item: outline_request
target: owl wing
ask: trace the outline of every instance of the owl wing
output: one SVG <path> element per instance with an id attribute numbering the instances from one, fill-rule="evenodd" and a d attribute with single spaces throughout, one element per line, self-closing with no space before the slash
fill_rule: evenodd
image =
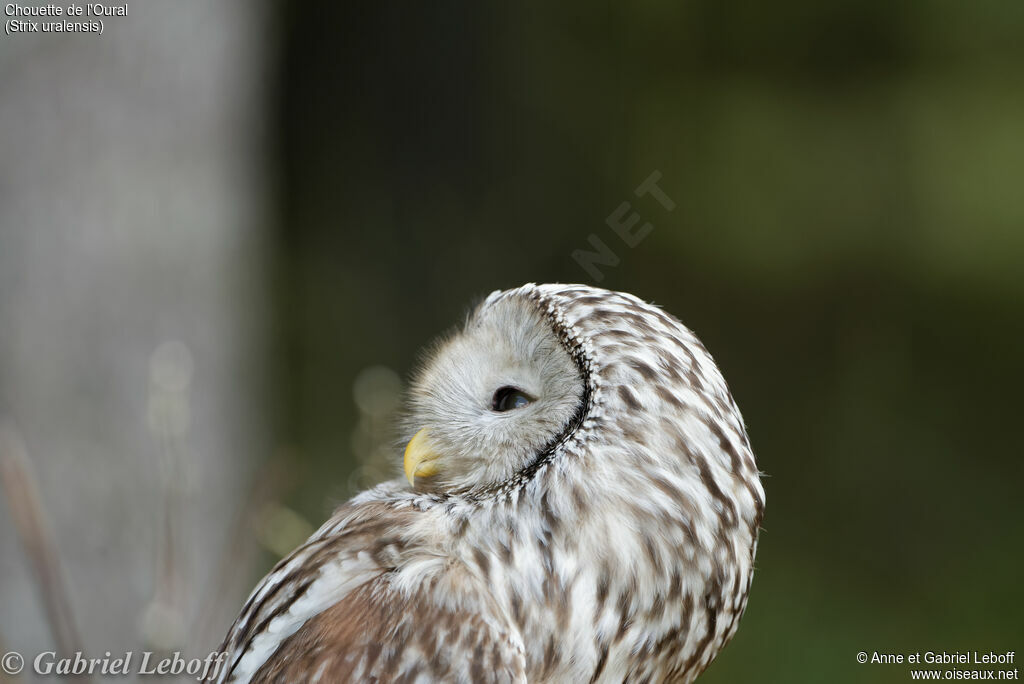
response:
<path id="1" fill-rule="evenodd" d="M 418 583 L 408 581 L 410 570 L 395 567 L 404 554 L 401 540 L 402 512 L 377 504 L 347 504 L 311 539 L 278 564 L 253 592 L 220 649 L 227 654 L 217 682 L 391 681 L 413 681 L 420 677 L 437 680 L 525 682 L 525 658 L 521 640 L 488 610 L 490 602 L 476 590 L 459 586 L 448 576 L 433 574 Z"/>

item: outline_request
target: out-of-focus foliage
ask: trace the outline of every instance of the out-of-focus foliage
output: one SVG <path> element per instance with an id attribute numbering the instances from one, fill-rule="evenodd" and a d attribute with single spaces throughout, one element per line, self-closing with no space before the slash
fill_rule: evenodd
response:
<path id="1" fill-rule="evenodd" d="M 659 302 L 696 331 L 718 360 L 745 415 L 766 481 L 768 507 L 751 601 L 737 638 L 709 670 L 706 681 L 908 681 L 907 667 L 857 665 L 857 651 L 1011 650 L 1022 643 L 1020 567 L 1024 561 L 1019 422 L 1024 365 L 1019 339 L 1024 301 L 1024 5 L 1012 2 L 717 3 L 705 2 L 427 3 L 282 5 L 279 174 L 282 211 L 276 247 L 274 358 L 279 441 L 308 475 L 289 503 L 316 523 L 369 472 L 359 450 L 380 453 L 388 435 L 354 401 L 353 386 L 362 370 L 381 365 L 407 375 L 422 345 L 458 321 L 470 301 L 492 290 L 532 281 L 595 281 L 571 256 L 595 233 L 621 258 L 599 284 Z M 655 228 L 635 249 L 625 246 L 604 220 L 625 201 Z M 676 208 L 671 211 L 633 190 L 655 170 Z"/>

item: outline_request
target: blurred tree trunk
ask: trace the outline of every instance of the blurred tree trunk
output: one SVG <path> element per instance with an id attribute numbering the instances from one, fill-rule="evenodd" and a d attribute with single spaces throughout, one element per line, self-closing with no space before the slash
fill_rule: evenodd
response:
<path id="1" fill-rule="evenodd" d="M 263 3 L 147 2 L 129 4 L 127 18 L 106 18 L 103 34 L 23 34 L 0 38 L 0 123 L 0 416 L 14 420 L 25 443 L 69 582 L 71 602 L 89 654 L 166 647 L 205 653 L 216 646 L 251 579 L 240 560 L 229 587 L 215 577 L 256 458 L 267 439 L 261 402 L 264 325 L 263 244 L 268 205 L 264 178 L 268 12 Z M 5 502 L 0 502 L 0 630 L 6 646 L 29 655 L 53 648 L 53 639 Z"/>

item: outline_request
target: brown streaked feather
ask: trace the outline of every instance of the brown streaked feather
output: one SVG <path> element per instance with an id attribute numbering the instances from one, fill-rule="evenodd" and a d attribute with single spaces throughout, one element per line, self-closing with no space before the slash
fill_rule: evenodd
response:
<path id="1" fill-rule="evenodd" d="M 296 601 L 301 599 L 319 576 L 323 566 L 348 562 L 348 573 L 354 582 L 353 589 L 391 569 L 380 563 L 388 554 L 380 548 L 379 539 L 383 524 L 399 526 L 405 521 L 407 513 L 382 504 L 349 502 L 339 508 L 328 522 L 304 544 L 278 563 L 273 570 L 251 595 L 220 649 L 230 654 L 218 681 L 231 681 L 241 660 L 253 647 L 254 639 L 267 629 L 274 618 L 286 613 Z M 390 546 L 401 546 L 393 538 Z"/>
<path id="2" fill-rule="evenodd" d="M 421 676 L 433 680 L 457 680 L 480 682 L 525 682 L 523 651 L 508 634 L 504 634 L 479 615 L 435 605 L 418 597 L 404 598 L 390 587 L 387 576 L 382 576 L 360 587 L 306 623 L 283 643 L 251 680 L 256 683 L 321 681 L 326 682 L 359 681 L 414 681 Z M 423 588 L 422 596 L 435 596 L 436 586 Z"/>

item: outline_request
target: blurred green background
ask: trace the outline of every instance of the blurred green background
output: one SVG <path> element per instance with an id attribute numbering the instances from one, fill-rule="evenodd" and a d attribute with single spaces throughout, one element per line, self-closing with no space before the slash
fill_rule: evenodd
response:
<path id="1" fill-rule="evenodd" d="M 280 202 L 271 249 L 273 398 L 277 455 L 297 472 L 287 503 L 314 526 L 364 482 L 352 476 L 361 447 L 353 385 L 365 369 L 383 365 L 404 378 L 424 344 L 452 325 L 481 294 L 531 281 L 580 281 L 629 292 L 662 305 L 698 333 L 719 362 L 747 421 L 767 489 L 767 509 L 750 606 L 738 634 L 702 682 L 907 682 L 908 666 L 857 665 L 857 651 L 1024 650 L 1020 569 L 1024 556 L 1019 425 L 1024 368 L 1020 339 L 1024 299 L 1024 4 L 1011 2 L 716 3 L 706 2 L 432 3 L 428 5 L 280 4 L 282 40 L 276 66 L 275 185 Z M 624 201 L 654 228 L 635 249 L 625 246 L 605 221 Z M 571 257 L 594 234 L 621 259 L 598 282 Z M 632 191 L 655 170 L 675 210 Z"/>

